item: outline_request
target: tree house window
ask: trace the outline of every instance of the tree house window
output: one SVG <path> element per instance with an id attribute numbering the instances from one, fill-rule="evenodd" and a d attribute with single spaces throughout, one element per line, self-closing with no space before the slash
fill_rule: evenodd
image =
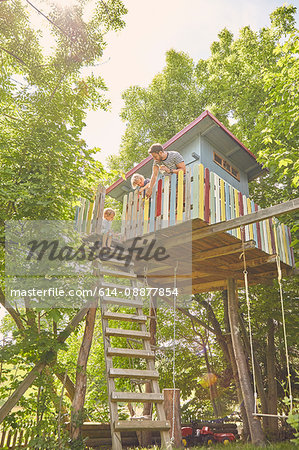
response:
<path id="1" fill-rule="evenodd" d="M 231 175 L 239 181 L 240 181 L 240 175 L 238 170 L 234 168 L 225 160 L 220 156 L 214 152 L 214 162 L 220 166 Z"/>

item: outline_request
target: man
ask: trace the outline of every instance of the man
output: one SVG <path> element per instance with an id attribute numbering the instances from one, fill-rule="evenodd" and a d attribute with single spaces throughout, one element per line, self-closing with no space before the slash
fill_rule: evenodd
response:
<path id="1" fill-rule="evenodd" d="M 175 173 L 177 174 L 182 169 L 185 175 L 186 171 L 186 167 L 183 158 L 181 154 L 175 151 L 170 151 L 168 152 L 164 150 L 161 144 L 153 144 L 149 150 L 149 154 L 151 154 L 154 160 L 152 171 L 152 174 L 149 186 L 146 191 L 146 196 L 149 197 L 152 195 L 152 190 L 156 182 L 158 176 L 159 170 L 164 173 L 168 175 Z"/>

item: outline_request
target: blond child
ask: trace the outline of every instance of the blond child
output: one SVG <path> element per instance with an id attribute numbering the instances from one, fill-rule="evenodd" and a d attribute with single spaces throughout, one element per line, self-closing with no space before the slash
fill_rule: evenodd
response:
<path id="1" fill-rule="evenodd" d="M 143 192 L 148 188 L 150 181 L 150 179 L 149 178 L 145 178 L 143 175 L 136 173 L 132 176 L 131 180 L 131 184 L 133 188 L 134 189 L 139 188 L 138 191 L 139 194 Z"/>
<path id="2" fill-rule="evenodd" d="M 115 217 L 115 211 L 111 208 L 105 208 L 103 212 L 102 229 L 103 236 L 102 237 L 102 247 L 108 247 L 108 249 L 111 245 L 112 237 L 112 233 L 111 228 L 112 222 Z"/>

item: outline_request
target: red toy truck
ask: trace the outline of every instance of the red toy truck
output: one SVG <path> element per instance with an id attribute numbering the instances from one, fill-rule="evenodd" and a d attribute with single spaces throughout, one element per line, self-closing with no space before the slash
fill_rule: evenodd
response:
<path id="1" fill-rule="evenodd" d="M 181 431 L 182 431 L 182 442 L 184 447 L 195 446 L 200 444 L 205 445 L 212 445 L 218 442 L 225 444 L 225 445 L 236 440 L 234 433 L 216 433 L 211 430 L 208 426 L 204 426 L 200 429 L 194 429 L 191 427 L 183 427 Z"/>

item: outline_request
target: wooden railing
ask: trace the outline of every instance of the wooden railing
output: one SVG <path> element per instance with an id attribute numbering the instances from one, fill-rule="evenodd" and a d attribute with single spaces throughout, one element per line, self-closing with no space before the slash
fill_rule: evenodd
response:
<path id="1" fill-rule="evenodd" d="M 30 440 L 32 439 L 32 431 L 30 428 L 24 429 L 14 429 L 10 428 L 4 429 L 2 428 L 0 431 L 0 449 L 11 449 L 28 448 Z"/>
<path id="2" fill-rule="evenodd" d="M 200 219 L 209 224 L 213 224 L 242 216 L 261 209 L 251 199 L 242 194 L 236 189 L 201 164 L 195 164 L 187 169 L 185 176 L 182 171 L 169 177 L 160 175 L 154 188 L 150 199 L 145 198 L 136 191 L 124 196 L 123 202 L 122 225 L 122 235 L 125 240 L 149 233 L 193 219 Z M 291 237 L 289 228 L 275 219 L 268 219 L 263 221 L 245 226 L 245 240 L 255 240 L 256 247 L 269 254 L 279 254 L 281 260 L 290 266 L 294 266 L 294 255 L 290 246 Z M 241 240 L 241 229 L 238 228 L 227 232 Z"/>
<path id="3" fill-rule="evenodd" d="M 79 232 L 90 233 L 101 233 L 101 227 L 104 207 L 105 197 L 105 189 L 103 186 L 99 185 L 96 193 L 92 202 L 87 199 L 81 199 L 81 206 L 76 207 L 75 220 L 75 226 Z"/>
<path id="4" fill-rule="evenodd" d="M 150 199 L 138 194 L 138 189 L 124 196 L 123 206 L 121 236 L 123 240 L 137 237 L 193 219 L 200 219 L 208 224 L 212 224 L 235 218 L 260 210 L 259 206 L 217 175 L 201 164 L 196 163 L 192 167 L 188 167 L 185 176 L 182 171 L 169 177 L 160 175 L 154 188 Z M 255 240 L 256 247 L 271 255 L 278 254 L 283 262 L 291 266 L 294 266 L 294 257 L 292 248 L 290 247 L 291 237 L 289 228 L 275 219 L 269 219 L 245 226 L 245 240 Z M 105 188 L 99 186 L 93 202 L 83 199 L 80 207 L 77 208 L 75 220 L 77 230 L 86 233 L 100 233 L 105 199 Z M 241 230 L 238 228 L 227 232 L 241 240 Z"/>

